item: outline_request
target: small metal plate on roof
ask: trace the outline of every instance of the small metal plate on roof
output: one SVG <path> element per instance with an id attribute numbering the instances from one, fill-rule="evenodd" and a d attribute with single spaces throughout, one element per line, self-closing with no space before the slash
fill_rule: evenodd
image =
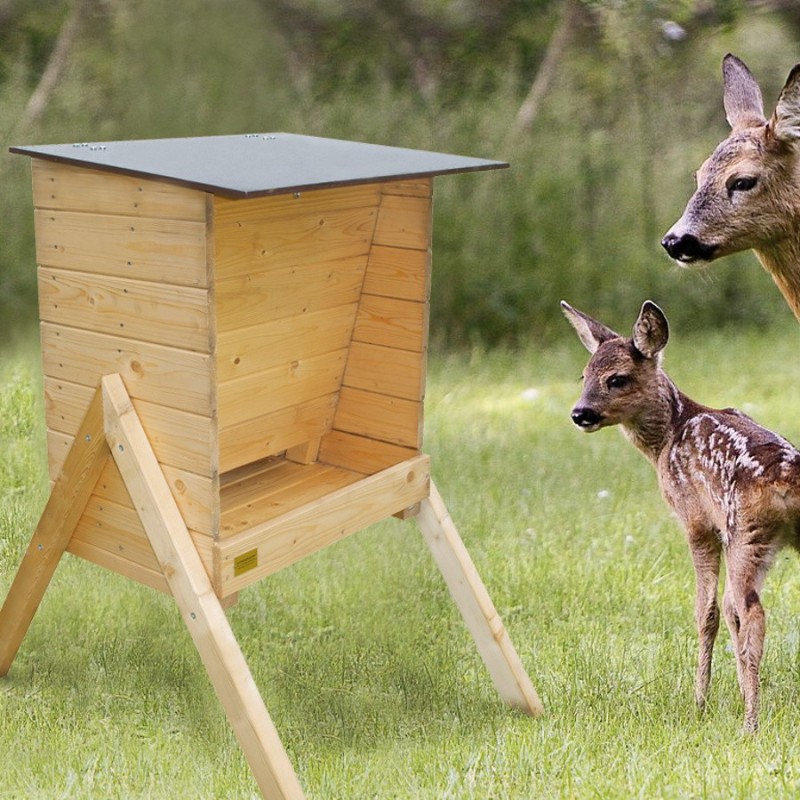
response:
<path id="1" fill-rule="evenodd" d="M 229 197 L 242 198 L 361 183 L 406 179 L 508 167 L 504 162 L 426 151 L 285 133 L 267 133 L 218 136 L 10 147 L 11 152 L 95 169 L 170 182 Z"/>

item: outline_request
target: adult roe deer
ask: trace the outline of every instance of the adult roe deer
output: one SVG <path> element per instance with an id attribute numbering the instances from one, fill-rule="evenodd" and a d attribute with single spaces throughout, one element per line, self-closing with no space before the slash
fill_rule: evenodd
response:
<path id="1" fill-rule="evenodd" d="M 585 432 L 620 424 L 627 437 L 654 465 L 663 496 L 685 528 L 696 575 L 696 621 L 700 643 L 694 696 L 699 707 L 704 708 L 710 680 L 712 651 L 719 624 L 717 590 L 722 554 L 727 571 L 722 610 L 733 641 L 739 684 L 745 704 L 744 729 L 755 732 L 758 724 L 759 674 L 765 631 L 765 613 L 759 598 L 765 578 L 779 550 L 787 544 L 800 550 L 800 453 L 789 442 L 734 409 L 716 410 L 697 403 L 678 390 L 661 367 L 661 356 L 669 335 L 667 319 L 657 306 L 648 300 L 643 306 L 629 339 L 563 302 L 561 308 L 592 356 L 584 372 L 583 392 L 572 412 L 572 421 Z"/>
<path id="2" fill-rule="evenodd" d="M 714 151 L 696 173 L 697 187 L 680 218 L 663 238 L 662 245 L 678 263 L 687 265 L 711 261 L 720 257 L 752 248 L 765 269 L 770 273 L 795 315 L 800 321 L 800 63 L 791 70 L 770 120 L 765 119 L 761 91 L 752 74 L 741 60 L 729 53 L 723 60 L 724 107 L 732 132 Z"/>

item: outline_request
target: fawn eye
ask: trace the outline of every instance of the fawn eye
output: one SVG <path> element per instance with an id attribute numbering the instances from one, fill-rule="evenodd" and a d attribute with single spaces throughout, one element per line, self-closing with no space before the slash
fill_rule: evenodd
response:
<path id="1" fill-rule="evenodd" d="M 754 188 L 757 183 L 757 177 L 751 176 L 746 176 L 738 177 L 734 176 L 727 181 L 726 188 L 730 197 L 735 192 L 745 192 Z"/>
<path id="2" fill-rule="evenodd" d="M 631 379 L 629 376 L 616 374 L 607 379 L 606 384 L 609 389 L 619 389 L 625 387 L 631 383 Z"/>

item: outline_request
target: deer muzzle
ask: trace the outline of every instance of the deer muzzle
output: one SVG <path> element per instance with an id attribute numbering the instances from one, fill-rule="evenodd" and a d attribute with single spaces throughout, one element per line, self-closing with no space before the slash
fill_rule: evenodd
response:
<path id="1" fill-rule="evenodd" d="M 717 249 L 715 245 L 705 244 L 694 235 L 687 233 L 680 235 L 670 231 L 664 237 L 661 243 L 671 258 L 681 263 L 687 264 L 712 260 Z"/>
<path id="2" fill-rule="evenodd" d="M 599 412 L 589 407 L 581 406 L 577 406 L 571 411 L 571 416 L 573 423 L 586 432 L 593 432 L 599 428 L 603 418 Z"/>

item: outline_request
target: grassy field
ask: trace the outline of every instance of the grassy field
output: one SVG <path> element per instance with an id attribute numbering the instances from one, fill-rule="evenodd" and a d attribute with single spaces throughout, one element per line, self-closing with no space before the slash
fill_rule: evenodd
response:
<path id="1" fill-rule="evenodd" d="M 719 634 L 709 711 L 699 718 L 691 702 L 695 652 L 692 572 L 682 533 L 666 512 L 649 466 L 613 430 L 582 436 L 568 420 L 586 354 L 565 324 L 563 343 L 553 348 L 434 357 L 430 372 L 425 431 L 435 479 L 547 708 L 538 721 L 511 712 L 500 703 L 413 522 L 391 521 L 359 534 L 248 589 L 228 615 L 309 798 L 757 798 L 797 797 L 800 792 L 800 753 L 795 745 L 800 709 L 800 572 L 795 554 L 781 556 L 763 592 L 769 623 L 763 671 L 762 730 L 749 739 L 741 733 L 742 711 L 726 634 Z M 251 798 L 258 792 L 176 610 L 167 598 L 70 557 L 62 563 L 8 677 L 0 680 L 0 798 Z M 709 404 L 738 406 L 800 443 L 800 331 L 795 325 L 780 331 L 684 338 L 677 333 L 666 354 L 670 373 L 687 392 Z M 35 342 L 0 353 L 0 596 L 4 597 L 46 495 L 40 392 Z"/>

